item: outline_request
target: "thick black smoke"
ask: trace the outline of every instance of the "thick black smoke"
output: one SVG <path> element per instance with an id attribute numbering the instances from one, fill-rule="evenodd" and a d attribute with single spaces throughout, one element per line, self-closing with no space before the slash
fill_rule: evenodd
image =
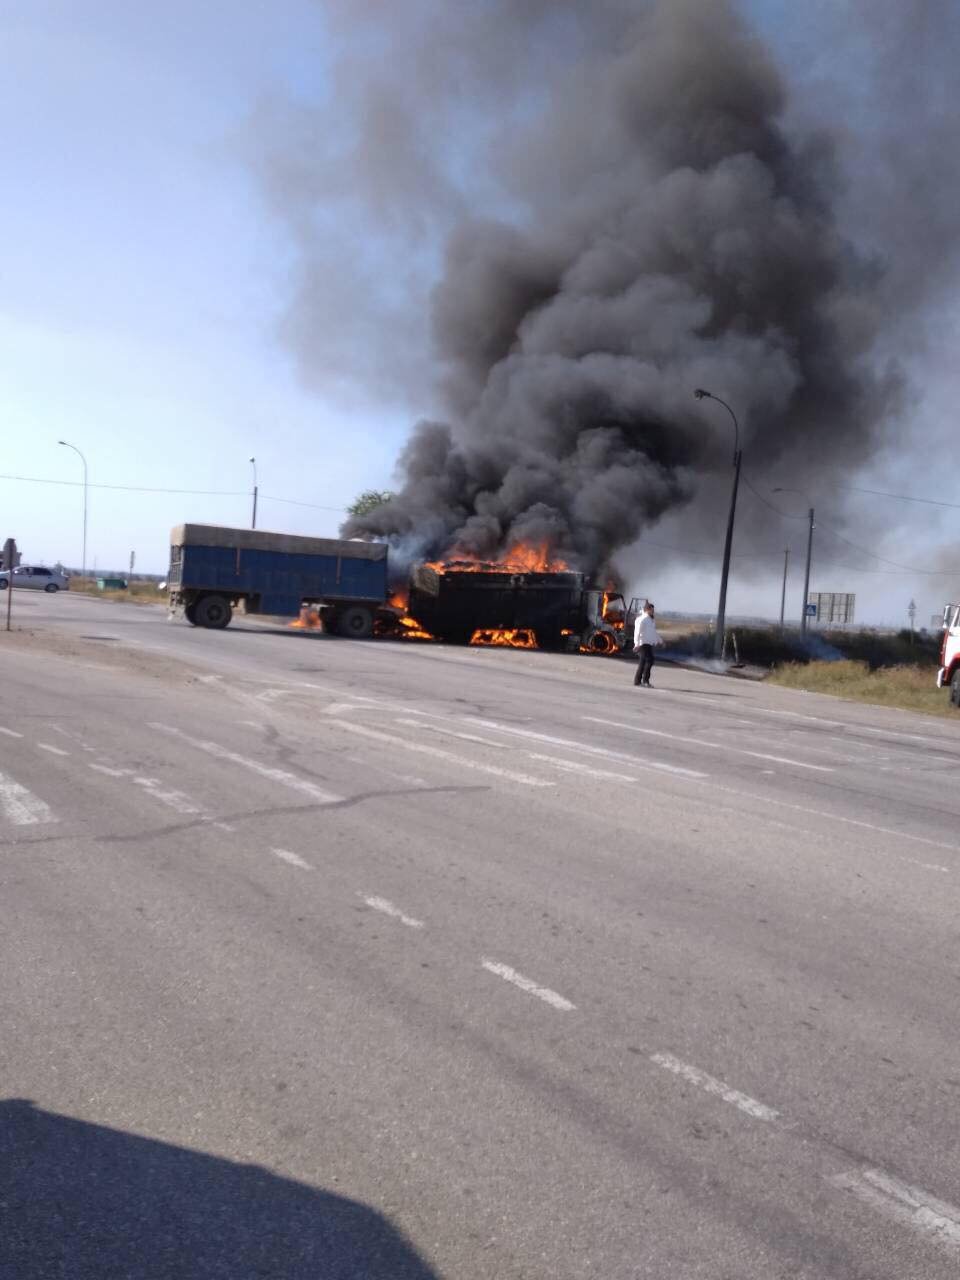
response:
<path id="1" fill-rule="evenodd" d="M 730 468 L 732 427 L 719 405 L 693 402 L 693 389 L 704 386 L 735 405 L 753 472 L 790 469 L 791 460 L 816 458 L 818 466 L 850 466 L 866 459 L 896 390 L 896 380 L 876 375 L 868 359 L 882 319 L 876 296 L 880 276 L 838 234 L 832 210 L 836 179 L 831 149 L 822 136 L 799 141 L 784 130 L 785 89 L 771 59 L 726 3 L 666 0 L 630 17 L 622 6 L 602 5 L 604 48 L 591 48 L 552 91 L 539 119 L 505 144 L 512 193 L 525 210 L 512 222 L 462 218 L 449 239 L 443 277 L 433 296 L 434 337 L 443 364 L 450 423 L 421 422 L 400 458 L 402 489 L 391 503 L 344 526 L 344 532 L 408 540 L 418 553 L 441 554 L 455 548 L 492 559 L 519 540 L 547 543 L 552 552 L 594 571 L 651 522 L 692 498 L 698 474 Z"/>

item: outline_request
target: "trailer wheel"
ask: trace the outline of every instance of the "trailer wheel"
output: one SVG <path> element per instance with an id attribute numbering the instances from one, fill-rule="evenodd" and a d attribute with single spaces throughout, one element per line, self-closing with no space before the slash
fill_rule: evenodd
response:
<path id="1" fill-rule="evenodd" d="M 373 617 L 370 609 L 362 606 L 352 606 L 338 612 L 336 624 L 338 634 L 346 638 L 359 639 L 366 639 L 371 637 L 373 633 Z"/>
<path id="2" fill-rule="evenodd" d="M 195 625 L 208 629 L 222 629 L 228 626 L 232 618 L 232 606 L 226 597 L 216 594 L 211 594 L 200 597 L 193 605 L 193 621 Z"/>
<path id="3" fill-rule="evenodd" d="M 953 673 L 950 685 L 950 695 L 952 704 L 956 707 L 960 708 L 960 666 Z"/>

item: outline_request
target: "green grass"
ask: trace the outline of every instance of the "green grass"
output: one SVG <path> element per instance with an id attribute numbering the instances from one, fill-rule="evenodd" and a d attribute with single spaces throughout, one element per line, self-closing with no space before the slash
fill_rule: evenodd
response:
<path id="1" fill-rule="evenodd" d="M 854 631 L 811 631 L 805 641 L 797 630 L 780 631 L 776 628 L 731 627 L 728 632 L 727 658 L 733 660 L 736 653 L 742 663 L 762 667 L 777 667 L 786 663 L 812 664 L 829 657 L 865 662 L 871 670 L 888 667 L 921 665 L 938 661 L 940 636 L 933 634 L 911 636 L 908 630 L 895 633 L 877 631 L 865 628 Z M 678 630 L 664 635 L 668 642 L 703 657 L 712 654 L 713 636 L 702 630 L 683 633 Z"/>
<path id="2" fill-rule="evenodd" d="M 128 601 L 139 604 L 156 603 L 166 603 L 168 592 L 158 590 L 158 584 L 148 581 L 132 581 L 126 590 L 98 590 L 96 578 L 83 578 L 76 576 L 71 578 L 69 590 L 74 594 L 87 594 L 98 598 L 116 601 Z"/>
<path id="3" fill-rule="evenodd" d="M 954 716 L 960 725 L 960 713 L 951 705 L 948 691 L 936 689 L 936 665 L 923 663 L 884 667 L 873 671 L 866 660 L 847 660 L 836 661 L 792 662 L 777 667 L 768 678 L 771 683 L 805 691 L 826 694 L 863 702 L 947 717 Z"/>

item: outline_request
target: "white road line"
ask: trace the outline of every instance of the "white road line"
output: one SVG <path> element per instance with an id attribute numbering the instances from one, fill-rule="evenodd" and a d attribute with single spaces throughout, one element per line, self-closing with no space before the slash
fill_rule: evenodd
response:
<path id="1" fill-rule="evenodd" d="M 903 841 L 909 841 L 955 853 L 960 852 L 960 846 L 912 834 L 908 832 L 885 828 L 868 822 L 757 794 L 711 782 L 707 786 L 716 791 L 734 796 L 741 800 L 748 799 L 788 810 L 826 819 L 830 821 L 868 830 L 879 834 L 892 836 Z M 875 847 L 875 851 L 922 868 L 951 874 L 953 869 L 940 864 L 933 864 L 915 859 L 900 853 L 893 853 Z"/>
<path id="2" fill-rule="evenodd" d="M 339 802 L 344 798 L 322 788 L 309 780 L 289 772 L 240 755 L 216 743 L 194 738 L 175 728 L 152 721 L 147 727 L 174 737 L 216 758 L 239 766 L 309 797 L 321 804 L 333 804 Z"/>
<path id="3" fill-rule="evenodd" d="M 332 718 L 331 722 L 341 728 L 361 736 L 386 743 L 393 747 L 424 754 L 467 768 L 520 783 L 527 786 L 552 788 L 556 785 L 554 782 L 537 778 L 529 775 L 472 760 L 437 747 L 386 734 L 370 728 Z"/>
<path id="4" fill-rule="evenodd" d="M 202 815 L 204 811 L 182 792 L 172 789 L 162 789 L 162 782 L 158 779 L 139 776 L 135 776 L 133 780 L 135 784 L 141 787 L 158 800 L 179 813 L 187 815 Z"/>
<path id="5" fill-rule="evenodd" d="M 546 763 L 563 770 L 599 780 L 633 783 L 638 782 L 637 777 L 611 771 L 593 768 L 581 763 L 543 754 L 530 752 L 528 758 Z"/>
<path id="6" fill-rule="evenodd" d="M 365 904 L 373 909 L 396 919 L 405 926 L 416 929 L 424 928 L 423 922 L 408 916 L 388 900 L 381 897 L 373 896 L 368 897 L 360 894 Z"/>
<path id="7" fill-rule="evenodd" d="M 610 727 L 619 728 L 642 734 L 684 743 L 702 746 L 723 754 L 736 754 L 821 772 L 835 772 L 832 767 L 807 763 L 773 754 L 763 753 L 732 746 L 726 743 L 721 744 L 700 739 L 621 722 L 617 722 L 591 716 L 583 716 L 582 719 Z"/>
<path id="8" fill-rule="evenodd" d="M 14 825 L 21 826 L 54 823 L 58 820 L 47 804 L 9 776 L 0 773 L 0 808 L 7 819 Z"/>
<path id="9" fill-rule="evenodd" d="M 476 720 L 476 724 L 504 733 L 573 750 L 578 752 L 627 763 L 636 768 L 656 771 L 698 780 L 706 779 L 710 776 L 704 772 L 639 758 L 624 752 L 590 745 L 580 742 L 486 720 Z"/>
<path id="10" fill-rule="evenodd" d="M 779 1117 L 778 1111 L 731 1087 L 697 1068 L 678 1059 L 670 1054 L 658 1053 L 651 1055 L 651 1060 L 657 1065 L 677 1075 L 706 1092 L 719 1097 L 754 1118 L 770 1122 L 776 1121 Z"/>
<path id="11" fill-rule="evenodd" d="M 397 717 L 395 723 L 402 725 L 454 737 L 461 740 L 483 745 L 499 750 L 503 750 L 503 744 L 481 736 L 455 730 L 444 725 L 432 724 L 419 719 Z"/>
<path id="12" fill-rule="evenodd" d="M 483 957 L 482 962 L 483 968 L 511 983 L 526 992 L 536 996 L 556 1009 L 563 1011 L 575 1010 L 576 1006 L 553 990 L 541 986 L 519 973 L 509 966 Z"/>
<path id="13" fill-rule="evenodd" d="M 61 757 L 70 755 L 70 752 L 50 744 L 37 741 L 36 746 L 40 749 L 50 753 Z"/>
<path id="14" fill-rule="evenodd" d="M 111 777 L 117 778 L 134 776 L 135 770 L 127 768 L 112 767 L 91 762 L 87 764 L 90 769 Z"/>
<path id="15" fill-rule="evenodd" d="M 271 851 L 275 856 L 298 868 L 305 870 L 313 870 L 312 866 L 304 859 L 294 852 L 279 848 L 272 848 Z"/>
<path id="16" fill-rule="evenodd" d="M 0 726 L 0 734 L 17 739 L 21 739 L 24 735 L 5 727 Z"/>
<path id="17" fill-rule="evenodd" d="M 812 715 L 785 710 L 781 710 L 758 707 L 750 707 L 749 710 L 754 713 L 783 716 L 835 727 L 844 727 L 844 723 Z"/>
<path id="18" fill-rule="evenodd" d="M 828 1181 L 836 1188 L 849 1194 L 891 1219 L 907 1226 L 930 1239 L 954 1256 L 960 1255 L 960 1209 L 933 1197 L 921 1189 L 902 1182 L 877 1169 L 866 1168 L 832 1176 Z"/>

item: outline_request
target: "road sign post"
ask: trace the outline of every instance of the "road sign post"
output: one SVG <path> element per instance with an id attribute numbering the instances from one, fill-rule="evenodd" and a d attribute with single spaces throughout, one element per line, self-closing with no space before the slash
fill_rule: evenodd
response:
<path id="1" fill-rule="evenodd" d="M 4 542 L 2 557 L 2 566 L 7 574 L 7 598 L 6 621 L 6 632 L 11 630 L 12 599 L 13 591 L 13 571 L 18 561 L 16 542 L 11 537 Z"/>

